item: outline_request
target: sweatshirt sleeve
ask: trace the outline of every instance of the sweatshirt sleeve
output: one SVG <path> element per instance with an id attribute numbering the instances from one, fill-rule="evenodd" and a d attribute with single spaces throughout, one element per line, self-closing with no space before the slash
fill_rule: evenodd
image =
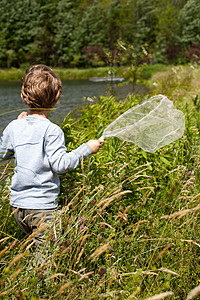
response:
<path id="1" fill-rule="evenodd" d="M 81 163 L 82 159 L 84 159 L 88 157 L 91 153 L 91 151 L 88 145 L 84 143 L 80 147 L 68 153 L 65 144 L 65 140 L 63 131 L 57 126 L 55 126 L 52 131 L 48 130 L 46 137 L 45 146 L 45 151 L 47 155 L 48 159 L 49 162 L 53 171 L 57 173 L 65 173 L 66 171 L 74 169 Z"/>
<path id="2" fill-rule="evenodd" d="M 0 139 L 0 160 L 4 160 L 12 158 L 14 155 L 14 150 L 13 146 L 11 142 L 11 125 L 9 124 L 5 129 Z"/>

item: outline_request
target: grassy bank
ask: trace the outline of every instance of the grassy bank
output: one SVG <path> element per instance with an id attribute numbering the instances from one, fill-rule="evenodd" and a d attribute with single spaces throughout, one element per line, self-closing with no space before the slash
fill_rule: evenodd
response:
<path id="1" fill-rule="evenodd" d="M 69 69 L 63 68 L 56 68 L 54 69 L 55 71 L 59 76 L 62 80 L 67 79 L 88 79 L 91 77 L 107 77 L 108 75 L 108 71 L 111 71 L 115 73 L 115 76 L 122 76 L 126 77 L 126 72 L 128 68 L 126 67 L 118 67 L 112 68 L 106 67 L 103 67 L 99 68 L 95 68 L 81 69 L 73 68 Z M 0 70 L 0 81 L 12 81 L 17 80 L 17 81 L 21 80 L 24 75 L 26 69 L 20 69 L 12 68 L 10 69 Z M 147 66 L 144 71 L 144 77 L 148 79 L 151 75 L 159 70 L 161 70 L 166 67 L 163 65 L 153 65 L 151 66 Z"/>
<path id="2" fill-rule="evenodd" d="M 47 231 L 46 242 L 38 254 L 30 252 L 33 237 L 23 238 L 10 212 L 8 187 L 11 179 L 12 165 L 8 164 L 1 174 L 0 248 L 1 286 L 0 296 L 5 299 L 145 299 L 158 294 L 157 299 L 185 299 L 192 289 L 198 286 L 200 278 L 200 235 L 199 210 L 200 148 L 199 143 L 200 121 L 200 103 L 198 79 L 199 69 L 188 67 L 175 67 L 155 74 L 148 82 L 150 89 L 149 96 L 161 93 L 167 96 L 184 112 L 186 119 L 185 133 L 182 138 L 152 154 L 145 152 L 133 144 L 114 138 L 108 138 L 100 152 L 90 157 L 75 170 L 61 177 L 61 194 L 59 198 L 61 209 L 57 216 L 56 224 L 61 232 L 53 240 L 54 225 L 50 234 Z M 80 119 L 76 120 L 67 115 L 62 125 L 66 138 L 68 150 L 72 150 L 86 140 L 100 137 L 105 127 L 119 115 L 134 105 L 144 100 L 141 96 L 131 95 L 122 101 L 117 101 L 113 96 L 100 97 L 98 103 L 89 105 L 82 109 Z M 193 299 L 198 299 L 199 291 L 195 289 Z"/>
<path id="3" fill-rule="evenodd" d="M 80 69 L 75 68 L 69 69 L 54 68 L 55 72 L 59 75 L 62 80 L 67 79 L 87 79 L 91 77 L 96 77 L 107 76 L 108 74 L 109 68 L 105 67 L 101 67 L 103 68 Z M 6 81 L 21 80 L 25 72 L 25 69 L 19 69 L 11 68 L 13 69 L 1 70 L 0 71 L 0 81 Z M 124 68 L 115 68 L 115 72 L 117 76 L 119 76 L 124 72 Z"/>

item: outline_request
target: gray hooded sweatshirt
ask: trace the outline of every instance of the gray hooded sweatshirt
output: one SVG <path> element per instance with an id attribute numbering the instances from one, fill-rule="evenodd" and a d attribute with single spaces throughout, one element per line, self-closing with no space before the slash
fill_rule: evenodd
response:
<path id="1" fill-rule="evenodd" d="M 64 134 L 60 127 L 54 124 L 47 119 L 41 117 L 27 116 L 25 118 L 12 121 L 5 129 L 1 137 L 0 146 L 0 158 L 4 160 L 15 156 L 16 165 L 10 188 L 11 197 L 10 204 L 14 207 L 18 207 L 26 209 L 52 209 L 58 206 L 57 198 L 59 194 L 60 183 L 58 174 L 67 172 L 69 170 L 74 169 L 80 164 L 81 160 L 87 157 L 92 153 L 88 145 L 84 143 L 80 147 L 68 153 L 65 144 Z"/>

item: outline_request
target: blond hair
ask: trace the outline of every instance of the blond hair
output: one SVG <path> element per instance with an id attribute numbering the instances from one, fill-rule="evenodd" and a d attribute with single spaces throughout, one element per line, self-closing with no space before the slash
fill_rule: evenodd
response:
<path id="1" fill-rule="evenodd" d="M 51 68 L 42 64 L 32 66 L 27 70 L 25 75 L 22 80 L 22 85 L 21 92 L 22 98 L 24 102 L 30 109 L 35 110 L 33 109 L 51 108 L 55 105 L 61 96 L 62 92 L 62 84 L 60 79 L 54 72 Z"/>

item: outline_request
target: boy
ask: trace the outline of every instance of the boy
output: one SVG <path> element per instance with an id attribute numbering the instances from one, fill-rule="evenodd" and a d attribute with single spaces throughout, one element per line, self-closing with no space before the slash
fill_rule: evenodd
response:
<path id="1" fill-rule="evenodd" d="M 5 129 L 1 137 L 0 154 L 1 159 L 8 159 L 14 156 L 16 160 L 16 165 L 10 189 L 11 198 L 10 203 L 14 212 L 15 218 L 19 226 L 25 234 L 29 235 L 37 231 L 41 220 L 46 223 L 54 221 L 53 214 L 56 210 L 58 205 L 57 198 L 59 194 L 59 186 L 60 184 L 58 174 L 76 168 L 83 158 L 95 153 L 102 147 L 103 143 L 97 140 L 91 140 L 83 144 L 75 150 L 68 153 L 66 151 L 64 136 L 63 132 L 59 127 L 48 120 L 48 112 L 55 106 L 61 95 L 62 89 L 62 85 L 58 76 L 54 73 L 52 69 L 44 65 L 35 65 L 28 69 L 22 81 L 21 97 L 24 103 L 29 109 L 29 113 L 23 112 L 19 115 L 17 120 L 12 121 Z M 35 236 L 35 244 L 38 245 L 42 242 L 42 231 Z"/>

